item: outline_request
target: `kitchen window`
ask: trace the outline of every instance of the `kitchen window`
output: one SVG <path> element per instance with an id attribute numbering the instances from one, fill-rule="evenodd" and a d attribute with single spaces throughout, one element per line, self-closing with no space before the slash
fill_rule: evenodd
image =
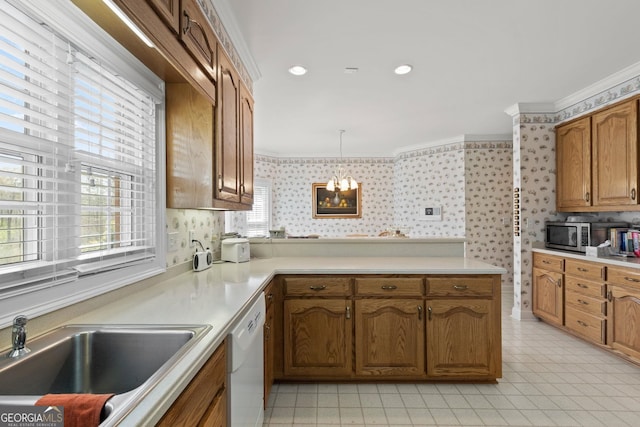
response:
<path id="1" fill-rule="evenodd" d="M 67 304 L 160 272 L 164 269 L 164 246 L 158 237 L 164 228 L 164 190 L 161 166 L 163 111 L 161 81 L 138 62 L 71 4 L 56 5 L 0 0 L 0 155 L 0 314 L 0 326 L 10 320 L 13 311 L 30 312 L 25 306 L 42 306 L 28 314 L 39 314 Z"/>

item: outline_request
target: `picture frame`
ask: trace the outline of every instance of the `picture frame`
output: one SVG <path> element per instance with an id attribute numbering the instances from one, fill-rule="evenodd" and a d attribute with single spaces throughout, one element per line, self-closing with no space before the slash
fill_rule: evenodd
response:
<path id="1" fill-rule="evenodd" d="M 342 191 L 330 191 L 326 189 L 326 183 L 312 183 L 312 216 L 314 219 L 329 218 L 362 218 L 362 186 L 359 182 L 358 189 Z"/>

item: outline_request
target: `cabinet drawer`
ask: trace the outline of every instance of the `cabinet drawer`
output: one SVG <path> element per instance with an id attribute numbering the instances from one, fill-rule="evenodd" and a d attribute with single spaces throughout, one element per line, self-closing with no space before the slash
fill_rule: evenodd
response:
<path id="1" fill-rule="evenodd" d="M 561 257 L 550 255 L 538 253 L 533 253 L 533 266 L 537 268 L 560 272 L 564 272 L 564 259 Z"/>
<path id="2" fill-rule="evenodd" d="M 351 294 L 350 277 L 315 277 L 290 277 L 283 280 L 285 287 L 285 294 L 288 296 L 347 296 Z"/>
<path id="3" fill-rule="evenodd" d="M 607 270 L 607 282 L 611 284 L 615 284 L 640 289 L 640 269 L 631 269 L 625 268 L 609 267 Z"/>
<path id="4" fill-rule="evenodd" d="M 583 295 L 579 293 L 568 291 L 568 288 L 565 297 L 566 304 L 571 305 L 576 309 L 600 317 L 606 315 L 606 301 L 603 299 L 595 298 Z"/>
<path id="5" fill-rule="evenodd" d="M 389 297 L 400 296 L 404 297 L 411 296 L 416 296 L 418 297 L 423 295 L 423 278 L 414 278 L 355 278 L 355 291 L 357 296 L 384 296 Z"/>
<path id="6" fill-rule="evenodd" d="M 605 284 L 600 282 L 596 282 L 583 279 L 566 275 L 565 278 L 565 289 L 568 291 L 575 292 L 583 295 L 588 296 L 595 298 L 605 298 Z"/>
<path id="7" fill-rule="evenodd" d="M 486 296 L 492 296 L 494 280 L 492 276 L 463 276 L 426 277 L 427 296 L 434 296 L 453 297 L 458 296 L 463 297 Z"/>
<path id="8" fill-rule="evenodd" d="M 569 329 L 596 343 L 605 344 L 605 339 L 606 321 L 602 318 L 591 315 L 575 309 L 572 307 L 567 307 L 565 314 L 565 326 Z"/>
<path id="9" fill-rule="evenodd" d="M 566 259 L 564 266 L 564 272 L 569 275 L 576 276 L 592 280 L 604 280 L 605 266 L 601 264 L 594 263 L 581 261 L 570 259 Z"/>

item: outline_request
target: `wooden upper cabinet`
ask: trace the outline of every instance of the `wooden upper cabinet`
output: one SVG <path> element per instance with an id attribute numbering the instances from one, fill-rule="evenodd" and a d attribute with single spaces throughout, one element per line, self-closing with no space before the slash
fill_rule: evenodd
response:
<path id="1" fill-rule="evenodd" d="M 194 58 L 203 68 L 206 73 L 214 80 L 216 79 L 216 64 L 217 46 L 216 37 L 207 19 L 195 0 L 182 0 L 182 15 L 180 23 L 180 29 L 181 39 L 189 52 Z"/>
<path id="2" fill-rule="evenodd" d="M 209 99 L 205 98 L 191 85 L 187 83 L 166 83 L 166 90 L 166 149 L 167 208 L 203 208 L 212 207 L 214 187 L 213 170 L 214 122 L 214 108 Z"/>
<path id="3" fill-rule="evenodd" d="M 561 126 L 557 126 L 556 133 L 557 176 L 557 209 L 591 206 L 592 193 L 591 184 L 591 117 L 586 117 L 580 120 Z"/>
<path id="4" fill-rule="evenodd" d="M 638 205 L 638 117 L 637 98 L 617 105 L 594 114 L 592 118 L 593 187 L 593 204 L 599 206 L 613 206 Z"/>
<path id="5" fill-rule="evenodd" d="M 253 204 L 254 168 L 254 153 L 253 148 L 254 144 L 253 135 L 253 99 L 251 95 L 244 85 L 240 86 L 240 116 L 241 124 L 240 128 L 241 136 L 241 156 L 240 154 L 241 163 L 240 202 L 244 204 Z"/>
<path id="6" fill-rule="evenodd" d="M 234 202 L 240 202 L 240 168 L 239 157 L 240 153 L 239 144 L 239 109 L 239 95 L 240 85 L 239 78 L 232 64 L 225 54 L 221 51 L 219 56 L 218 101 L 219 124 L 216 157 L 216 169 L 217 179 L 216 198 Z"/>
<path id="7" fill-rule="evenodd" d="M 177 34 L 180 30 L 180 0 L 146 0 L 155 10 L 158 16 L 160 16 L 170 29 L 171 29 Z"/>

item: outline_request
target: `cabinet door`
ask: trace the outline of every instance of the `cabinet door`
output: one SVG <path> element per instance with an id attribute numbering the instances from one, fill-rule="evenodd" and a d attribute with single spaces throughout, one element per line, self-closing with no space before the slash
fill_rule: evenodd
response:
<path id="1" fill-rule="evenodd" d="M 352 334 L 351 301 L 343 299 L 331 300 L 309 299 L 292 299 L 284 301 L 284 320 L 285 340 L 284 345 L 285 353 L 284 370 L 285 376 L 310 377 L 349 377 L 352 372 Z"/>
<path id="2" fill-rule="evenodd" d="M 177 34 L 179 32 L 180 14 L 180 7 L 179 0 L 147 0 L 148 3 L 153 7 L 157 14 L 167 25 L 170 28 Z"/>
<path id="3" fill-rule="evenodd" d="M 244 204 L 253 204 L 254 169 L 254 155 L 253 148 L 254 144 L 253 135 L 253 100 L 247 89 L 241 84 L 240 93 L 241 145 L 241 156 L 240 154 L 241 165 L 240 202 Z"/>
<path id="4" fill-rule="evenodd" d="M 631 289 L 615 286 L 610 286 L 608 293 L 608 319 L 607 344 L 611 347 L 639 360 L 640 358 L 640 289 Z"/>
<path id="5" fill-rule="evenodd" d="M 355 301 L 355 333 L 356 375 L 374 376 L 423 375 L 425 371 L 424 360 L 424 332 L 423 301 L 414 299 L 368 299 Z"/>
<path id="6" fill-rule="evenodd" d="M 201 95 L 193 86 L 187 83 L 166 83 L 166 108 L 167 112 L 166 123 L 166 146 L 167 208 L 200 208 L 212 206 L 214 186 L 213 172 L 214 134 L 213 126 L 214 110 L 210 100 Z"/>
<path id="7" fill-rule="evenodd" d="M 229 59 L 221 52 L 219 60 L 219 67 L 220 71 L 218 83 L 218 109 L 219 113 L 218 128 L 218 141 L 216 153 L 217 185 L 216 198 L 234 202 L 240 202 L 239 188 L 239 175 L 240 171 L 239 158 L 239 89 L 239 82 L 238 77 Z"/>
<path id="8" fill-rule="evenodd" d="M 467 378 L 480 377 L 497 377 L 497 366 L 501 363 L 498 349 L 500 349 L 499 336 L 495 331 L 497 314 L 493 313 L 493 301 L 484 299 L 468 299 L 444 300 L 427 300 L 426 343 L 427 375 L 434 377 L 463 377 Z"/>
<path id="9" fill-rule="evenodd" d="M 597 206 L 628 205 L 638 205 L 638 180 L 637 99 L 619 105 L 593 115 L 592 124 L 593 144 L 592 142 L 594 176 L 593 185 L 594 199 L 593 204 Z"/>
<path id="10" fill-rule="evenodd" d="M 181 39 L 188 51 L 201 66 L 207 75 L 214 81 L 216 77 L 216 55 L 217 51 L 216 38 L 206 18 L 195 0 L 183 0 L 183 7 L 181 25 Z"/>
<path id="11" fill-rule="evenodd" d="M 563 274 L 535 268 L 533 270 L 533 314 L 555 325 L 563 325 Z"/>
<path id="12" fill-rule="evenodd" d="M 557 179 L 557 209 L 591 206 L 592 197 L 591 182 L 591 122 L 590 116 L 557 128 L 556 133 Z"/>

